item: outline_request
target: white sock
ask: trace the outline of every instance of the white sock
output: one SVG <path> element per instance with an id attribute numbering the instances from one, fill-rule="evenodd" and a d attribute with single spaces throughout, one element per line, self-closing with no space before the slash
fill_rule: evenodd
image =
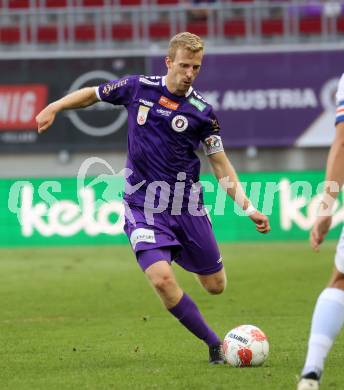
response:
<path id="1" fill-rule="evenodd" d="M 333 344 L 335 338 L 340 331 L 344 323 L 344 290 L 333 288 L 326 288 L 320 295 L 317 301 L 314 311 L 312 320 L 311 333 L 309 339 L 307 356 L 302 375 L 304 375 L 312 371 L 316 372 L 320 376 L 323 370 L 325 360 Z"/>

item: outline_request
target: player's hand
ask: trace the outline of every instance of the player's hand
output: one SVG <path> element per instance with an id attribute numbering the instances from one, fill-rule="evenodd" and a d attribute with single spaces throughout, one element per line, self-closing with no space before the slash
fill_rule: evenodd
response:
<path id="1" fill-rule="evenodd" d="M 49 105 L 40 112 L 36 117 L 37 129 L 38 133 L 41 133 L 47 130 L 52 124 L 55 118 L 56 114 L 56 109 L 55 111 L 53 104 Z"/>
<path id="2" fill-rule="evenodd" d="M 271 229 L 268 217 L 258 211 L 256 211 L 248 217 L 254 222 L 256 226 L 256 230 L 261 233 L 264 234 L 268 233 Z"/>
<path id="3" fill-rule="evenodd" d="M 332 222 L 332 216 L 319 216 L 316 220 L 311 231 L 310 236 L 310 244 L 314 251 L 319 251 L 319 247 L 322 242 L 324 241 L 325 237 L 329 230 Z"/>

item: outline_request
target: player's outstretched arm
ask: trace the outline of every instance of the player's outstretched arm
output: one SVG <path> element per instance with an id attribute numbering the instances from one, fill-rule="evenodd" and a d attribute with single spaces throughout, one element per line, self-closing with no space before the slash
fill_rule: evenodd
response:
<path id="1" fill-rule="evenodd" d="M 36 117 L 38 133 L 42 133 L 46 130 L 53 124 L 56 114 L 61 111 L 67 109 L 83 108 L 92 105 L 98 101 L 94 87 L 87 87 L 74 92 L 73 92 L 58 100 L 50 104 L 41 111 Z"/>
<path id="2" fill-rule="evenodd" d="M 332 220 L 332 211 L 333 205 L 340 191 L 344 184 L 344 122 L 340 122 L 336 127 L 336 136 L 329 153 L 326 170 L 326 179 L 323 198 L 319 208 L 319 214 L 311 231 L 310 236 L 310 241 L 312 248 L 316 251 L 318 251 L 320 245 L 324 240 L 330 228 Z"/>
<path id="3" fill-rule="evenodd" d="M 267 233 L 271 230 L 268 217 L 261 213 L 252 206 L 243 189 L 239 181 L 238 177 L 234 168 L 227 157 L 225 153 L 222 151 L 209 155 L 208 157 L 216 178 L 227 193 L 247 214 L 251 220 L 255 223 L 257 231 L 261 233 Z"/>

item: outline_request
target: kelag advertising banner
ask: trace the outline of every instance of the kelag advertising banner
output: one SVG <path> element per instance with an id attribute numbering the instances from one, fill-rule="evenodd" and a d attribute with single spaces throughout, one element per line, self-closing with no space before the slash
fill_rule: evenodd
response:
<path id="1" fill-rule="evenodd" d="M 344 70 L 344 57 L 341 51 L 321 51 L 317 52 L 297 52 L 242 54 L 205 55 L 200 73 L 194 85 L 206 100 L 213 105 L 220 122 L 224 144 L 228 147 L 241 147 L 254 146 L 263 147 L 286 146 L 324 146 L 330 144 L 334 136 L 335 94 L 337 83 Z M 166 69 L 162 58 L 154 57 L 152 70 L 153 74 L 163 74 Z"/>
<path id="2" fill-rule="evenodd" d="M 0 151 L 39 151 L 44 152 L 65 149 L 73 151 L 108 149 L 126 149 L 126 130 L 127 114 L 125 109 L 101 102 L 85 109 L 66 111 L 58 114 L 52 128 L 47 132 L 38 136 L 36 129 L 35 116 L 49 103 L 62 97 L 68 93 L 87 86 L 95 86 L 112 79 L 117 79 L 128 74 L 145 74 L 145 61 L 143 57 L 137 57 L 125 58 L 118 57 L 114 58 L 95 58 L 4 60 L 0 61 Z"/>
<path id="3" fill-rule="evenodd" d="M 124 178 L 115 176 L 101 175 L 97 177 L 82 179 L 78 178 L 48 179 L 0 180 L 0 246 L 10 246 L 88 245 L 129 243 L 123 232 L 124 216 L 124 207 L 122 201 Z M 255 227 L 251 220 L 240 211 L 217 184 L 212 175 L 203 175 L 202 180 L 207 208 L 210 212 L 210 216 L 218 242 L 253 241 L 269 242 L 276 240 L 299 240 L 308 239 L 309 231 L 314 221 L 321 194 L 324 172 L 284 172 L 280 173 L 241 174 L 240 178 L 253 204 L 270 217 L 272 231 L 267 235 L 262 235 L 256 232 Z M 328 236 L 330 238 L 338 238 L 344 221 L 343 193 L 337 202 L 333 222 L 333 227 Z"/>

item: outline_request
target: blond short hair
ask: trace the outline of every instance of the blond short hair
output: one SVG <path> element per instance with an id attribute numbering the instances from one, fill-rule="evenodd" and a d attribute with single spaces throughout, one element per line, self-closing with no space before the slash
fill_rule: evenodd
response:
<path id="1" fill-rule="evenodd" d="M 168 57 L 173 60 L 174 60 L 176 53 L 177 49 L 182 48 L 189 50 L 194 53 L 204 50 L 204 43 L 200 37 L 194 34 L 187 32 L 181 32 L 172 37 L 169 43 L 168 52 Z"/>

